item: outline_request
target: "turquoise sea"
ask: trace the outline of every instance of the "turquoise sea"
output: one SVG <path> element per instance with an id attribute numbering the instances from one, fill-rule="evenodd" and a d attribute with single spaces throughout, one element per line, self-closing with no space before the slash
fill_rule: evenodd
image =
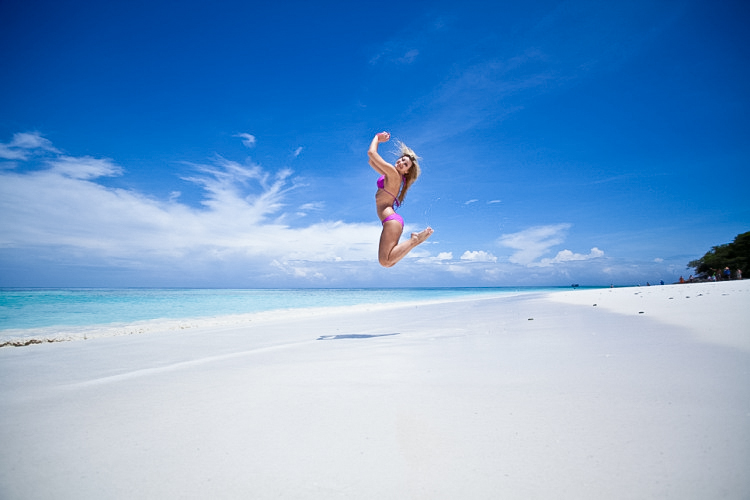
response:
<path id="1" fill-rule="evenodd" d="M 125 289 L 89 288 L 26 289 L 12 288 L 0 289 L 0 335 L 11 333 L 15 336 L 35 335 L 42 329 L 62 328 L 66 330 L 77 327 L 90 327 L 158 320 L 213 318 L 223 316 L 255 313 L 275 310 L 438 300 L 465 297 L 570 290 L 570 287 L 539 288 L 535 287 L 502 288 L 409 288 L 387 289 L 175 289 L 129 288 Z"/>

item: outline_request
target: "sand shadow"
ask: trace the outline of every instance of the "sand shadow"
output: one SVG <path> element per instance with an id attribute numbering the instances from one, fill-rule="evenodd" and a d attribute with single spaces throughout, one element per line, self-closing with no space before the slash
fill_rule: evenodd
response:
<path id="1" fill-rule="evenodd" d="M 388 334 L 351 334 L 329 335 L 325 335 L 321 336 L 316 340 L 328 340 L 351 339 L 366 339 L 370 338 L 390 336 L 398 335 L 401 333 L 390 333 Z"/>

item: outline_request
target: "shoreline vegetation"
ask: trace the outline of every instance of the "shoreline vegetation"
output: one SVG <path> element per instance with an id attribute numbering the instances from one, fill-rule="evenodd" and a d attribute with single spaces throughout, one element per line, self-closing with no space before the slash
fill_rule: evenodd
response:
<path id="1" fill-rule="evenodd" d="M 747 273 L 750 266 L 750 231 L 736 235 L 734 240 L 730 243 L 715 246 L 702 257 L 687 263 L 687 268 L 694 268 L 697 276 L 688 278 L 688 282 L 705 281 L 726 281 L 734 279 L 741 280 Z"/>

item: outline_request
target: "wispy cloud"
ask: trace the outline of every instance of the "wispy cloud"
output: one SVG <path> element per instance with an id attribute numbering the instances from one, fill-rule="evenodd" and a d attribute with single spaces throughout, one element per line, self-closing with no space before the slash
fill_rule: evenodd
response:
<path id="1" fill-rule="evenodd" d="M 514 249 L 516 251 L 510 256 L 509 261 L 516 264 L 527 265 L 532 263 L 537 259 L 549 252 L 552 247 L 563 242 L 568 229 L 571 227 L 571 224 L 563 223 L 553 225 L 537 226 L 515 233 L 503 235 L 498 239 L 498 243 L 502 246 Z"/>
<path id="2" fill-rule="evenodd" d="M 514 55 L 504 59 L 497 58 L 467 62 L 461 70 L 450 74 L 430 92 L 414 102 L 409 111 L 420 115 L 420 129 L 429 130 L 429 137 L 433 142 L 471 130 L 480 125 L 502 120 L 509 115 L 524 109 L 525 103 L 525 96 L 547 91 L 557 86 L 567 78 L 556 71 L 539 51 L 531 49 L 519 55 Z M 445 123 L 450 123 L 451 127 L 446 127 Z"/>
<path id="3" fill-rule="evenodd" d="M 551 251 L 554 246 L 563 243 L 571 224 L 563 223 L 553 225 L 535 226 L 519 232 L 501 236 L 498 240 L 499 245 L 516 250 L 509 258 L 509 262 L 529 267 L 547 267 L 557 264 L 561 264 L 569 262 L 589 260 L 604 257 L 604 252 L 596 247 L 592 248 L 588 254 L 575 253 L 566 249 L 560 251 L 552 258 L 539 258 Z"/>
<path id="4" fill-rule="evenodd" d="M 447 262 L 451 261 L 453 258 L 452 252 L 441 252 L 434 256 L 423 256 L 418 259 L 418 262 L 423 263 L 429 264 L 433 264 Z"/>
<path id="5" fill-rule="evenodd" d="M 312 203 L 307 203 L 300 206 L 299 209 L 305 211 L 319 211 L 324 210 L 325 206 L 325 202 L 314 202 Z"/>
<path id="6" fill-rule="evenodd" d="M 26 160 L 32 155 L 39 152 L 47 152 L 60 153 L 57 149 L 53 147 L 50 141 L 37 133 L 15 133 L 10 143 L 0 143 L 0 159 L 11 160 Z"/>
<path id="7" fill-rule="evenodd" d="M 394 64 L 410 64 L 414 62 L 419 54 L 419 50 L 406 44 L 415 42 L 400 40 L 393 40 L 386 43 L 377 54 L 372 57 L 369 62 L 372 65 L 387 63 Z"/>
<path id="8" fill-rule="evenodd" d="M 422 20 L 415 20 L 408 24 L 408 28 L 386 40 L 373 50 L 374 54 L 368 62 L 372 65 L 407 65 L 415 63 L 421 54 L 421 49 L 433 45 L 434 37 L 439 35 L 446 26 L 445 19 L 425 16 Z"/>
<path id="9" fill-rule="evenodd" d="M 299 206 L 296 215 L 303 217 L 307 216 L 309 212 L 322 212 L 325 208 L 325 202 L 313 202 L 311 203 L 307 203 Z"/>
<path id="10" fill-rule="evenodd" d="M 478 262 L 497 262 L 497 257 L 488 252 L 482 251 L 467 251 L 459 258 L 463 261 Z"/>
<path id="11" fill-rule="evenodd" d="M 60 157 L 47 162 L 50 168 L 50 172 L 58 175 L 75 179 L 93 179 L 101 177 L 110 177 L 122 175 L 122 170 L 110 160 L 93 158 L 88 156 L 79 158 L 69 157 Z"/>
<path id="12" fill-rule="evenodd" d="M 419 50 L 417 49 L 411 49 L 406 52 L 402 57 L 398 58 L 398 62 L 400 62 L 406 64 L 411 64 L 416 59 L 419 54 Z"/>
<path id="13" fill-rule="evenodd" d="M 604 256 L 604 252 L 594 246 L 588 254 L 583 254 L 575 253 L 569 250 L 562 250 L 553 258 L 545 258 L 537 263 L 528 264 L 531 266 L 545 267 L 566 262 L 580 261 L 584 261 L 602 257 Z"/>
<path id="14" fill-rule="evenodd" d="M 519 31 L 513 36 L 518 43 L 511 46 L 499 45 L 490 50 L 469 53 L 454 61 L 448 72 L 436 80 L 436 87 L 415 101 L 409 111 L 418 116 L 418 130 L 424 130 L 422 141 L 439 141 L 504 119 L 509 115 L 521 112 L 539 96 L 576 84 L 602 71 L 610 71 L 626 62 L 646 46 L 646 42 L 655 37 L 676 18 L 685 7 L 659 5 L 649 6 L 650 15 L 644 17 L 643 4 L 563 1 L 548 11 L 533 25 L 517 24 Z"/>
<path id="15" fill-rule="evenodd" d="M 242 144 L 249 148 L 253 148 L 255 146 L 256 142 L 256 138 L 255 136 L 248 133 L 240 133 L 235 135 L 232 137 L 237 137 L 242 139 Z"/>

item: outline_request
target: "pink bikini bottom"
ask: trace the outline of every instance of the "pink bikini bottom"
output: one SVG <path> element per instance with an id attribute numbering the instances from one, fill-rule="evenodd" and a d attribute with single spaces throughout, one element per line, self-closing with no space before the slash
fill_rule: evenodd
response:
<path id="1" fill-rule="evenodd" d="M 388 221 L 394 220 L 399 222 L 401 225 L 403 229 L 404 225 L 404 219 L 397 213 L 393 213 L 385 218 L 382 222 L 383 225 Z"/>

